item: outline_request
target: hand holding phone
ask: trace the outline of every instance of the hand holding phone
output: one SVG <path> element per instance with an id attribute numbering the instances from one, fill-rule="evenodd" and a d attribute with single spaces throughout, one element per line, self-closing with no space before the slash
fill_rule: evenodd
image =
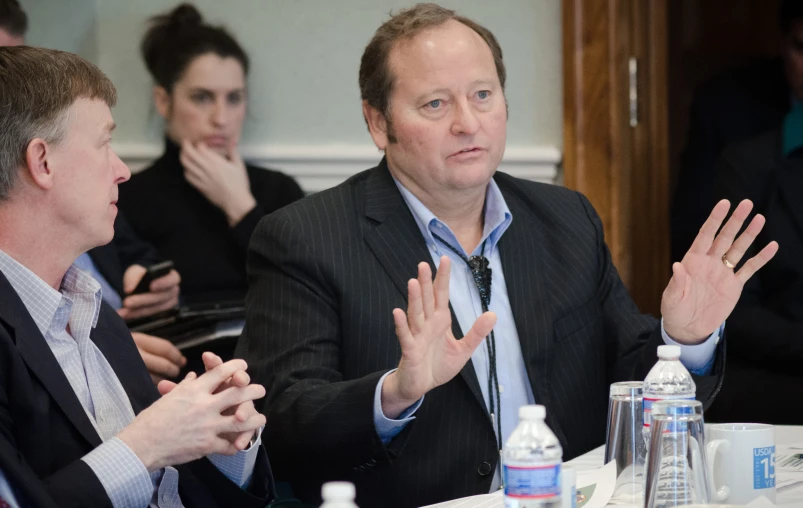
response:
<path id="1" fill-rule="evenodd" d="M 153 281 L 167 275 L 174 268 L 174 263 L 169 260 L 155 264 L 148 267 L 146 272 L 131 294 L 141 294 L 150 292 L 150 286 Z"/>

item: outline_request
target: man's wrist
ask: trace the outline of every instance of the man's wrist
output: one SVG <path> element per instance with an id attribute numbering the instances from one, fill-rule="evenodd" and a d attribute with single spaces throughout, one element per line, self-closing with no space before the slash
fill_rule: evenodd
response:
<path id="1" fill-rule="evenodd" d="M 135 429 L 131 429 L 130 425 L 121 431 L 116 437 L 121 441 L 133 452 L 146 468 L 149 473 L 161 468 L 157 463 L 157 458 L 153 455 L 157 447 L 140 444 L 140 440 L 136 437 L 137 433 Z"/>
<path id="2" fill-rule="evenodd" d="M 399 394 L 397 370 L 388 375 L 383 382 L 381 397 L 382 411 L 385 416 L 390 419 L 395 419 L 408 408 L 417 402 L 423 395 L 416 397 L 410 397 Z"/>

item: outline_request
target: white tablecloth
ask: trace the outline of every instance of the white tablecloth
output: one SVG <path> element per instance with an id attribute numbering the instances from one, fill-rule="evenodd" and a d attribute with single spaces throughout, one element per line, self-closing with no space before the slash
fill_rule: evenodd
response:
<path id="1" fill-rule="evenodd" d="M 803 483 L 799 483 L 782 489 L 778 489 L 776 500 L 777 506 L 787 508 L 803 508 Z M 581 471 L 598 468 L 603 465 L 604 455 L 604 446 L 600 447 L 570 461 L 565 463 Z M 790 445 L 803 442 L 803 426 L 776 426 L 776 446 Z M 635 505 L 608 505 L 609 507 L 628 508 Z"/>

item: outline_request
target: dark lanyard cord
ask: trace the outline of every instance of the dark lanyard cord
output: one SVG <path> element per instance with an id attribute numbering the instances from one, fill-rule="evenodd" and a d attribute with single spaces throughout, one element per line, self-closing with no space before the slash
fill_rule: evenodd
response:
<path id="1" fill-rule="evenodd" d="M 472 256 L 468 258 L 436 234 L 432 233 L 434 237 L 460 257 L 467 265 L 472 273 L 474 281 L 479 293 L 483 312 L 488 312 L 491 299 L 491 270 L 489 266 L 489 261 L 484 255 L 487 240 L 483 242 L 480 256 Z M 486 338 L 486 345 L 489 361 L 488 388 L 490 412 L 491 417 L 497 428 L 497 438 L 498 450 L 502 451 L 501 412 L 501 401 L 496 362 L 496 346 L 493 328 Z"/>

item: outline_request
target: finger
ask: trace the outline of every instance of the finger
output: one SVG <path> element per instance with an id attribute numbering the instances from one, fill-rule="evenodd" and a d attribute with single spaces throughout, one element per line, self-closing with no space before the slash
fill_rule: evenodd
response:
<path id="1" fill-rule="evenodd" d="M 232 162 L 238 165 L 242 163 L 242 160 L 239 153 L 237 141 L 233 139 L 229 144 L 227 148 L 227 159 Z"/>
<path id="2" fill-rule="evenodd" d="M 735 238 L 752 209 L 752 202 L 748 200 L 742 200 L 733 212 L 731 216 L 717 235 L 709 252 L 712 255 L 719 257 L 726 253 L 733 243 Z"/>
<path id="3" fill-rule="evenodd" d="M 729 201 L 725 200 L 721 200 L 716 204 L 708 218 L 701 228 L 690 249 L 689 252 L 702 255 L 707 253 L 713 243 L 716 234 L 720 226 L 725 218 L 730 207 Z"/>
<path id="4" fill-rule="evenodd" d="M 240 405 L 246 402 L 257 400 L 263 398 L 267 392 L 262 385 L 257 384 L 253 384 L 242 388 L 238 387 L 231 387 L 219 393 L 214 395 L 215 405 L 221 412 L 226 409 Z"/>
<path id="5" fill-rule="evenodd" d="M 156 382 L 159 393 L 163 396 L 169 393 L 176 388 L 178 384 L 174 382 L 166 380 L 162 380 L 157 382 Z M 152 377 L 153 379 L 153 374 Z"/>
<path id="6" fill-rule="evenodd" d="M 255 407 L 252 401 L 248 401 L 237 407 L 233 414 L 239 421 L 246 421 L 249 417 L 257 412 Z"/>
<path id="7" fill-rule="evenodd" d="M 167 302 L 172 302 L 178 294 L 178 287 L 173 287 L 166 291 L 156 293 L 151 292 L 133 295 L 126 297 L 123 301 L 124 306 L 132 311 L 148 307 L 164 306 Z"/>
<path id="8" fill-rule="evenodd" d="M 407 316 L 403 310 L 397 308 L 393 310 L 393 315 L 395 327 L 395 331 L 401 347 L 402 351 L 405 351 L 414 346 L 414 340 L 408 326 Z"/>
<path id="9" fill-rule="evenodd" d="M 436 309 L 448 308 L 449 302 L 449 285 L 451 266 L 451 260 L 446 256 L 441 256 L 438 268 L 434 283 L 434 296 L 435 300 L 434 304 Z"/>
<path id="10" fill-rule="evenodd" d="M 207 351 L 202 354 L 202 360 L 204 364 L 206 371 L 209 371 L 220 365 L 222 365 L 223 361 L 219 356 L 211 352 Z"/>
<path id="11" fill-rule="evenodd" d="M 426 324 L 423 312 L 423 305 L 421 295 L 421 287 L 417 279 L 411 279 L 408 283 L 408 304 L 407 317 L 410 330 L 414 336 L 422 332 Z"/>
<path id="12" fill-rule="evenodd" d="M 200 376 L 198 380 L 201 386 L 210 393 L 211 393 L 223 382 L 227 380 L 238 370 L 247 370 L 247 364 L 244 360 L 238 359 L 233 359 L 218 366 Z"/>
<path id="13" fill-rule="evenodd" d="M 250 432 L 252 433 L 265 425 L 266 421 L 265 416 L 259 413 L 255 413 L 249 417 L 246 421 L 242 422 L 238 420 L 233 416 L 229 416 L 223 417 L 217 431 L 218 434 L 227 433 L 241 433 Z"/>
<path id="14" fill-rule="evenodd" d="M 222 437 L 218 437 L 214 442 L 206 454 L 207 455 L 214 453 L 215 454 L 231 456 L 236 455 L 240 451 L 230 442 Z"/>
<path id="15" fill-rule="evenodd" d="M 752 244 L 763 228 L 766 222 L 764 216 L 759 214 L 754 217 L 748 226 L 725 253 L 728 261 L 734 265 L 739 263 L 747 250 Z"/>
<path id="16" fill-rule="evenodd" d="M 241 451 L 242 451 L 248 448 L 254 435 L 254 431 L 247 431 L 238 435 L 233 443 L 234 447 Z"/>
<path id="17" fill-rule="evenodd" d="M 683 263 L 675 262 L 672 266 L 673 275 L 664 291 L 661 303 L 672 307 L 678 304 L 682 299 L 686 291 L 686 287 L 688 280 L 688 273 L 682 264 Z"/>
<path id="18" fill-rule="evenodd" d="M 135 264 L 128 267 L 123 274 L 123 289 L 125 294 L 129 294 L 135 289 L 147 271 L 147 270 L 143 265 Z"/>
<path id="19" fill-rule="evenodd" d="M 152 373 L 149 373 L 153 383 L 158 387 L 158 384 L 163 381 L 166 381 L 163 377 L 156 375 Z M 162 395 L 164 394 L 159 393 Z"/>
<path id="20" fill-rule="evenodd" d="M 419 264 L 418 269 L 418 279 L 421 290 L 423 309 L 425 318 L 431 317 L 435 311 L 435 301 L 433 285 L 432 272 L 429 264 L 424 262 Z"/>
<path id="21" fill-rule="evenodd" d="M 747 261 L 737 273 L 739 280 L 744 284 L 761 268 L 774 257 L 778 250 L 779 246 L 777 242 L 773 241 L 767 245 L 755 256 Z"/>
<path id="22" fill-rule="evenodd" d="M 166 358 L 176 365 L 182 366 L 186 363 L 186 359 L 179 349 L 169 341 L 165 339 L 149 335 L 139 332 L 133 332 L 132 335 L 136 344 L 139 349 Z"/>
<path id="23" fill-rule="evenodd" d="M 248 386 L 251 382 L 250 377 L 247 372 L 243 371 L 238 371 L 231 377 L 231 386 L 242 387 Z"/>
<path id="24" fill-rule="evenodd" d="M 181 278 L 176 270 L 171 270 L 168 274 L 151 282 L 150 291 L 154 293 L 162 292 L 174 289 L 177 289 L 181 281 Z"/>
<path id="25" fill-rule="evenodd" d="M 497 320 L 497 315 L 493 312 L 489 311 L 483 313 L 475 322 L 472 327 L 459 342 L 468 350 L 470 355 L 490 333 Z"/>
<path id="26" fill-rule="evenodd" d="M 165 378 L 175 378 L 180 372 L 180 366 L 164 357 L 158 356 L 143 350 L 139 350 L 141 356 L 149 372 Z"/>

